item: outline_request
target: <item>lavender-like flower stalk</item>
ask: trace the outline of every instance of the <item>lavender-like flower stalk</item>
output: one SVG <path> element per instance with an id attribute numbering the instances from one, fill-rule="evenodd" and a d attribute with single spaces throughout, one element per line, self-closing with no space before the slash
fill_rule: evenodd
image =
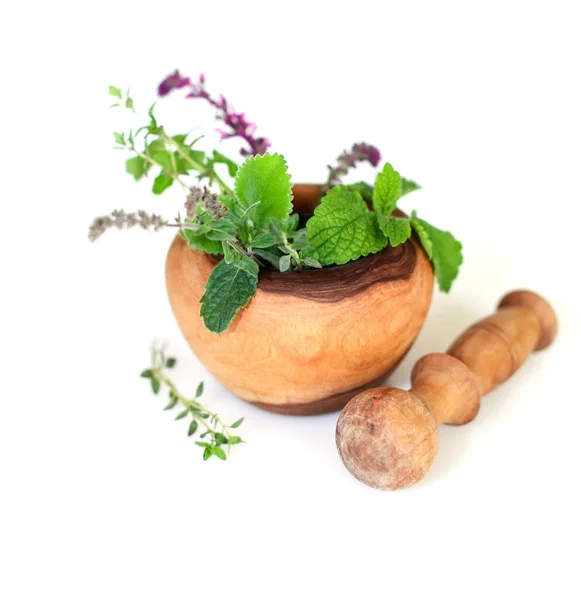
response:
<path id="1" fill-rule="evenodd" d="M 374 168 L 378 165 L 381 159 L 381 155 L 378 149 L 371 145 L 363 143 L 354 144 L 350 152 L 344 151 L 337 159 L 338 165 L 335 167 L 328 166 L 329 170 L 328 186 L 333 186 L 341 183 L 341 177 L 348 173 L 349 169 L 355 167 L 358 162 L 369 162 Z"/>
<path id="2" fill-rule="evenodd" d="M 240 152 L 244 156 L 262 155 L 267 151 L 271 144 L 267 137 L 255 137 L 256 125 L 246 120 L 245 113 L 236 113 L 221 93 L 218 99 L 214 99 L 207 91 L 205 87 L 205 77 L 202 73 L 194 84 L 189 77 L 183 77 L 177 70 L 162 81 L 158 88 L 158 95 L 162 97 L 168 95 L 172 90 L 185 88 L 189 89 L 186 98 L 200 98 L 204 99 L 217 110 L 216 118 L 224 122 L 229 131 L 217 129 L 221 140 L 235 137 L 239 137 L 249 144 L 249 149 L 242 148 Z"/>

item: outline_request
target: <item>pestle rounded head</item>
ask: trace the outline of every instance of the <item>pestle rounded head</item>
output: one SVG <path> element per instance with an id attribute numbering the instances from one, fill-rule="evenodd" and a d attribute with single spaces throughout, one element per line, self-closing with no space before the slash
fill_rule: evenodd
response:
<path id="1" fill-rule="evenodd" d="M 534 292 L 523 290 L 518 290 L 509 293 L 503 297 L 499 303 L 498 308 L 522 306 L 532 309 L 539 319 L 541 326 L 541 334 L 535 350 L 540 350 L 545 348 L 551 344 L 555 338 L 558 328 L 556 315 L 550 304 L 542 297 Z"/>
<path id="2" fill-rule="evenodd" d="M 412 393 L 395 388 L 372 388 L 357 395 L 344 408 L 338 420 L 336 431 L 336 442 L 339 453 L 347 469 L 358 479 L 371 487 L 387 490 L 395 490 L 413 485 L 423 477 L 430 467 L 436 455 L 439 439 L 435 419 L 419 398 Z"/>

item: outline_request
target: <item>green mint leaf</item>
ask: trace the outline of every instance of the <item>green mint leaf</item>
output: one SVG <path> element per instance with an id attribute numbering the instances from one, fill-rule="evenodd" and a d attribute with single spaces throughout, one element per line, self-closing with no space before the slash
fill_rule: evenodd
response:
<path id="1" fill-rule="evenodd" d="M 378 223 L 381 230 L 387 237 L 390 244 L 394 247 L 406 241 L 411 235 L 411 227 L 409 219 L 404 219 L 392 217 L 387 217 L 381 214 L 378 214 Z"/>
<path id="2" fill-rule="evenodd" d="M 172 177 L 169 176 L 162 172 L 155 178 L 152 188 L 153 193 L 157 195 L 161 194 L 172 185 L 174 181 Z"/>
<path id="3" fill-rule="evenodd" d="M 217 446 L 213 446 L 212 448 L 211 446 L 211 452 L 220 459 L 222 460 L 226 460 L 228 458 L 227 457 L 223 449 Z"/>
<path id="4" fill-rule="evenodd" d="M 122 133 L 114 132 L 114 138 L 116 143 L 121 145 L 125 145 L 125 141 L 124 134 Z"/>
<path id="5" fill-rule="evenodd" d="M 247 305 L 256 292 L 257 284 L 257 277 L 253 275 L 243 268 L 239 268 L 236 262 L 229 264 L 222 260 L 213 270 L 205 286 L 206 291 L 201 299 L 201 315 L 207 328 L 214 333 L 220 333 L 226 330 L 234 317 L 240 309 Z"/>
<path id="6" fill-rule="evenodd" d="M 233 429 L 239 427 L 242 423 L 244 420 L 244 416 L 233 423 L 233 424 L 229 427 Z"/>
<path id="7" fill-rule="evenodd" d="M 121 89 L 118 88 L 114 86 L 109 86 L 109 95 L 122 99 L 122 94 Z"/>
<path id="8" fill-rule="evenodd" d="M 182 229 L 182 234 L 187 243 L 190 248 L 208 253 L 209 254 L 223 254 L 223 245 L 221 241 L 208 239 L 205 233 L 198 233 L 197 231 L 189 229 Z"/>
<path id="9" fill-rule="evenodd" d="M 386 162 L 382 170 L 377 176 L 373 193 L 373 207 L 376 212 L 384 215 L 389 216 L 396 206 L 398 200 L 402 194 L 402 182 L 400 174 L 394 170 L 391 164 Z"/>
<path id="10" fill-rule="evenodd" d="M 131 175 L 137 180 L 138 180 L 145 174 L 146 170 L 146 160 L 139 156 L 137 156 L 127 160 L 125 164 L 126 166 L 126 172 Z"/>
<path id="11" fill-rule="evenodd" d="M 267 153 L 262 156 L 257 156 L 247 159 L 240 167 L 237 172 L 234 186 L 236 195 L 242 206 L 246 208 L 258 203 L 251 211 L 250 218 L 259 229 L 266 230 L 270 220 L 286 221 L 292 210 L 291 180 L 287 170 L 287 165 L 284 158 L 280 155 Z"/>
<path id="12" fill-rule="evenodd" d="M 242 256 L 237 251 L 234 255 L 234 260 L 232 264 L 238 268 L 243 270 L 252 276 L 256 278 L 258 277 L 258 264 L 252 259 L 246 256 Z"/>
<path id="13" fill-rule="evenodd" d="M 402 196 L 419 189 L 421 189 L 421 186 L 420 186 L 415 182 L 411 180 L 404 178 L 403 177 L 401 181 L 402 183 L 402 190 L 401 194 Z"/>
<path id="14" fill-rule="evenodd" d="M 366 205 L 359 193 L 349 191 L 342 186 L 338 186 L 331 189 L 322 200 L 307 223 L 309 247 L 303 252 L 323 265 L 336 264 L 340 265 L 383 249 L 386 245 L 387 241 L 385 236 L 379 228 L 376 214 L 368 210 Z"/>
<path id="15" fill-rule="evenodd" d="M 290 269 L 291 262 L 291 258 L 290 255 L 286 254 L 282 256 L 281 256 L 279 260 L 279 271 L 284 272 Z"/>
<path id="16" fill-rule="evenodd" d="M 412 213 L 411 224 L 418 236 L 423 247 L 433 264 L 436 277 L 440 289 L 446 293 L 450 290 L 452 283 L 457 276 L 463 260 L 462 251 L 462 245 L 451 233 L 437 229 L 425 221 L 418 219 L 415 211 Z"/>

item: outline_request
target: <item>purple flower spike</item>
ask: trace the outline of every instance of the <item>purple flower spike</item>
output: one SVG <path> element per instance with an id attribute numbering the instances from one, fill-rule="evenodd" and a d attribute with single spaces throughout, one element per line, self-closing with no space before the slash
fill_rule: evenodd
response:
<path id="1" fill-rule="evenodd" d="M 348 170 L 356 166 L 358 162 L 369 162 L 374 168 L 378 165 L 381 159 L 381 155 L 378 149 L 371 145 L 363 143 L 354 144 L 350 152 L 345 151 L 337 158 L 338 164 L 335 168 L 329 166 L 328 186 L 340 185 L 341 181 L 341 177 L 347 174 Z"/>
<path id="2" fill-rule="evenodd" d="M 174 73 L 168 76 L 162 81 L 158 87 L 158 95 L 162 97 L 168 94 L 173 90 L 182 88 L 187 86 L 191 84 L 190 79 L 186 77 L 181 76 L 177 69 Z"/>
<path id="3" fill-rule="evenodd" d="M 158 96 L 165 96 L 174 89 L 189 88 L 185 98 L 200 98 L 204 99 L 217 110 L 216 118 L 222 121 L 228 130 L 217 129 L 221 140 L 240 136 L 248 145 L 250 149 L 242 148 L 240 152 L 243 156 L 263 155 L 272 144 L 266 137 L 255 137 L 256 125 L 246 119 L 245 113 L 236 113 L 233 108 L 221 93 L 217 100 L 211 97 L 205 88 L 205 77 L 202 73 L 195 84 L 188 78 L 182 77 L 177 70 L 173 74 L 167 77 L 158 87 Z"/>

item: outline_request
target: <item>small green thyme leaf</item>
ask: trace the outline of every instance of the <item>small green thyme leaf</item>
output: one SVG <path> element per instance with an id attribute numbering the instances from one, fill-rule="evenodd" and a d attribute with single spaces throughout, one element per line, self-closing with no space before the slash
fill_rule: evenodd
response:
<path id="1" fill-rule="evenodd" d="M 239 427 L 242 423 L 244 420 L 244 416 L 233 423 L 230 427 L 230 428 L 234 429 Z"/>
<path id="2" fill-rule="evenodd" d="M 255 294 L 257 286 L 257 277 L 238 267 L 236 262 L 229 264 L 222 260 L 213 270 L 205 286 L 206 291 L 201 299 L 201 315 L 207 328 L 214 333 L 221 333 L 227 329 L 237 312 L 246 305 Z"/>
<path id="3" fill-rule="evenodd" d="M 234 187 L 236 195 L 242 206 L 246 208 L 258 203 L 252 210 L 250 217 L 259 229 L 266 230 L 271 219 L 285 222 L 292 210 L 291 178 L 287 171 L 287 165 L 285 159 L 280 154 L 266 154 L 248 158 L 237 171 Z"/>
<path id="4" fill-rule="evenodd" d="M 402 182 L 400 174 L 394 170 L 391 164 L 386 162 L 382 170 L 377 176 L 373 193 L 373 206 L 375 211 L 388 217 L 396 206 L 398 200 L 402 194 Z"/>
<path id="5" fill-rule="evenodd" d="M 227 457 L 223 449 L 217 446 L 215 446 L 211 448 L 211 453 L 216 456 L 220 459 L 222 460 L 226 460 L 228 458 Z"/>
<path id="6" fill-rule="evenodd" d="M 122 145 L 126 144 L 125 143 L 125 138 L 123 133 L 115 132 L 114 133 L 114 138 L 116 143 Z"/>
<path id="7" fill-rule="evenodd" d="M 198 428 L 198 422 L 194 420 L 190 423 L 188 430 L 188 437 L 194 435 L 196 432 Z"/>
<path id="8" fill-rule="evenodd" d="M 307 223 L 309 247 L 305 250 L 310 257 L 315 259 L 322 265 L 336 264 L 341 265 L 369 254 L 377 252 L 385 247 L 387 242 L 386 237 L 379 228 L 376 214 L 368 210 L 366 205 L 359 193 L 350 191 L 341 185 L 330 189 Z"/>
<path id="9" fill-rule="evenodd" d="M 202 380 L 198 386 L 196 390 L 195 397 L 195 399 L 199 398 L 203 393 L 204 389 L 204 383 Z"/>
<path id="10" fill-rule="evenodd" d="M 174 357 L 168 357 L 165 364 L 166 368 L 172 368 L 176 365 L 177 361 L 178 360 Z"/>
<path id="11" fill-rule="evenodd" d="M 203 454 L 203 460 L 206 461 L 212 456 L 212 451 L 211 447 L 206 447 Z"/>
<path id="12" fill-rule="evenodd" d="M 449 292 L 453 281 L 457 276 L 463 260 L 462 251 L 462 245 L 451 233 L 437 229 L 425 221 L 418 218 L 414 210 L 411 219 L 411 224 L 418 236 L 423 247 L 433 264 L 436 277 L 440 289 L 445 292 Z"/>
<path id="13" fill-rule="evenodd" d="M 158 379 L 152 378 L 151 379 L 151 385 L 153 393 L 156 395 L 159 393 L 160 387 L 160 383 Z"/>
<path id="14" fill-rule="evenodd" d="M 281 256 L 279 260 L 279 270 L 282 272 L 288 271 L 290 268 L 291 263 L 291 259 L 290 255 L 286 254 L 282 256 Z"/>
<path id="15" fill-rule="evenodd" d="M 175 419 L 176 420 L 180 420 L 186 417 L 189 413 L 190 412 L 186 409 L 178 414 Z"/>
<path id="16" fill-rule="evenodd" d="M 145 378 L 151 378 L 153 373 L 154 372 L 150 369 L 147 369 L 141 372 L 140 377 Z"/>
<path id="17" fill-rule="evenodd" d="M 122 93 L 120 88 L 113 86 L 109 86 L 109 95 L 122 99 Z"/>
<path id="18" fill-rule="evenodd" d="M 390 244 L 394 247 L 406 241 L 411 235 L 411 227 L 409 219 L 404 219 L 392 217 L 387 217 L 381 214 L 378 214 L 378 223 L 381 230 L 387 237 Z"/>

